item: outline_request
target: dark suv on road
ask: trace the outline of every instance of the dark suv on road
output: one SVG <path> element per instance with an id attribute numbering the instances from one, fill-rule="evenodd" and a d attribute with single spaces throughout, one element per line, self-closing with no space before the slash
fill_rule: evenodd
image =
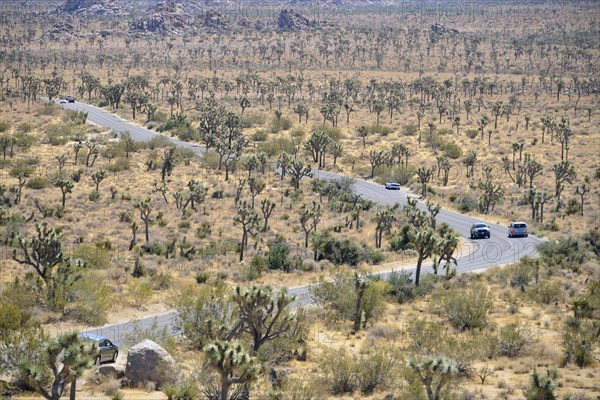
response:
<path id="1" fill-rule="evenodd" d="M 97 343 L 98 347 L 97 353 L 93 355 L 95 365 L 98 365 L 104 362 L 116 362 L 118 355 L 118 346 L 114 344 L 109 340 L 104 337 L 89 333 L 82 333 L 81 336 L 82 338 L 93 341 Z"/>
<path id="2" fill-rule="evenodd" d="M 75 103 L 75 98 L 72 96 L 66 96 L 65 99 L 68 103 Z"/>
<path id="3" fill-rule="evenodd" d="M 512 238 L 513 237 L 521 236 L 528 237 L 528 231 L 527 224 L 524 222 L 512 222 L 508 227 L 508 236 Z"/>
<path id="4" fill-rule="evenodd" d="M 480 238 L 490 238 L 490 229 L 488 225 L 484 223 L 477 223 L 473 224 L 470 230 L 470 235 L 471 239 Z"/>

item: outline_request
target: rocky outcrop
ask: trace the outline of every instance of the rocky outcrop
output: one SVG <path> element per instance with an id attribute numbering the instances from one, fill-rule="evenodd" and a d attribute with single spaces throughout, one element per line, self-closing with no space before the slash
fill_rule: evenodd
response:
<path id="1" fill-rule="evenodd" d="M 41 39 L 44 40 L 56 41 L 69 38 L 70 39 L 78 37 L 79 35 L 75 30 L 72 24 L 67 23 L 63 22 L 57 22 L 47 31 L 41 36 Z"/>
<path id="2" fill-rule="evenodd" d="M 120 16 L 125 15 L 128 13 L 124 5 L 124 2 L 119 0 L 67 0 L 65 4 L 56 11 L 59 11 L 86 17 L 101 16 Z"/>
<path id="3" fill-rule="evenodd" d="M 174 359 L 169 353 L 156 343 L 150 340 L 144 340 L 129 350 L 125 371 L 125 380 L 127 384 L 134 385 L 145 382 L 152 382 L 159 386 L 164 383 L 176 380 L 176 367 Z"/>
<path id="4" fill-rule="evenodd" d="M 221 12 L 210 10 L 204 14 L 203 28 L 210 32 L 219 32 L 230 31 L 234 29 L 234 27 Z"/>
<path id="5" fill-rule="evenodd" d="M 456 29 L 452 28 L 448 28 L 443 25 L 439 24 L 435 24 L 431 26 L 431 31 L 436 34 L 440 35 L 455 34 L 460 32 Z"/>
<path id="6" fill-rule="evenodd" d="M 130 32 L 137 32 L 171 34 L 182 34 L 192 27 L 192 21 L 181 4 L 172 2 L 161 2 L 151 9 L 147 15 L 137 20 L 130 24 Z"/>
<path id="7" fill-rule="evenodd" d="M 278 19 L 278 29 L 285 31 L 298 31 L 307 30 L 311 29 L 316 26 L 316 22 L 310 20 L 298 12 L 291 9 L 283 9 L 280 13 Z"/>

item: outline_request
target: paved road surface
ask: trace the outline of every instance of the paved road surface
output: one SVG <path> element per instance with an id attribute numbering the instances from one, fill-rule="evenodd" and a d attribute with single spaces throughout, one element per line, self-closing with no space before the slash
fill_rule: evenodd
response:
<path id="1" fill-rule="evenodd" d="M 532 236 L 525 238 L 507 238 L 507 228 L 496 224 L 489 223 L 491 231 L 491 240 L 467 240 L 462 250 L 462 254 L 458 254 L 458 263 L 457 272 L 464 272 L 488 268 L 494 265 L 516 262 L 522 257 L 535 255 L 537 245 L 541 240 Z M 117 132 L 129 131 L 135 141 L 147 141 L 160 134 L 131 123 L 111 113 L 96 107 L 81 103 L 70 103 L 61 105 L 66 108 L 87 112 L 89 121 L 102 126 L 110 128 Z M 127 341 L 127 335 L 137 326 L 143 329 L 148 328 L 155 320 L 159 327 L 166 326 L 170 334 L 177 334 L 173 327 L 173 322 L 176 316 L 175 311 L 136 321 L 100 328 L 88 329 L 89 332 L 102 335 L 122 345 L 131 345 Z M 367 181 L 356 179 L 352 189 L 364 198 L 383 205 L 392 205 L 398 202 L 404 206 L 407 202 L 408 191 L 404 189 L 397 191 L 389 191 L 380 185 Z M 437 217 L 438 223 L 446 223 L 466 238 L 468 238 L 470 226 L 479 220 L 465 215 L 445 210 L 441 210 Z M 305 305 L 311 302 L 308 286 L 290 288 L 289 292 L 297 296 L 296 305 Z M 200 155 L 204 149 L 199 145 L 169 138 L 175 145 L 192 149 Z M 323 171 L 314 170 L 315 177 L 327 179 L 338 179 L 343 176 Z M 426 264 L 423 269 L 423 273 L 432 272 L 431 264 Z M 420 209 L 427 209 L 423 203 L 419 202 Z M 385 278 L 390 274 L 381 274 Z"/>

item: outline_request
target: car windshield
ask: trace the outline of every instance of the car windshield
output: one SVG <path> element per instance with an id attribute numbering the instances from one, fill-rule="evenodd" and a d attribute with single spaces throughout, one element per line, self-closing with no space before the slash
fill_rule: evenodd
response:
<path id="1" fill-rule="evenodd" d="M 514 227 L 517 228 L 525 228 L 526 226 L 526 224 L 514 224 Z"/>
<path id="2" fill-rule="evenodd" d="M 475 224 L 475 228 L 486 228 L 487 226 L 488 225 L 482 224 Z"/>

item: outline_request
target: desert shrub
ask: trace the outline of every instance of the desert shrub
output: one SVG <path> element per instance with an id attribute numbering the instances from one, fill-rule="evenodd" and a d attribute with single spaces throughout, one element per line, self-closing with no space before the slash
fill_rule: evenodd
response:
<path id="1" fill-rule="evenodd" d="M 207 238 L 211 233 L 211 226 L 208 222 L 204 222 L 202 223 L 201 223 L 200 227 L 197 228 L 196 235 L 198 238 L 203 239 Z"/>
<path id="2" fill-rule="evenodd" d="M 270 129 L 272 133 L 277 133 L 281 131 L 288 130 L 292 127 L 293 123 L 292 122 L 289 118 L 283 117 L 280 118 L 274 117 L 271 122 L 270 125 Z"/>
<path id="3" fill-rule="evenodd" d="M 461 158 L 463 153 L 462 148 L 458 144 L 452 141 L 446 141 L 442 144 L 441 148 L 443 151 L 445 156 L 446 156 L 451 159 L 455 160 Z"/>
<path id="4" fill-rule="evenodd" d="M 528 264 L 519 262 L 508 266 L 504 270 L 502 275 L 506 275 L 506 281 L 511 287 L 520 289 L 524 293 L 527 287 L 528 287 L 533 276 L 533 272 Z"/>
<path id="5" fill-rule="evenodd" d="M 599 227 L 594 227 L 596 228 L 593 228 L 584 235 L 584 239 L 590 249 L 593 251 L 596 256 L 600 256 L 600 229 L 597 228 Z"/>
<path id="6" fill-rule="evenodd" d="M 477 209 L 478 205 L 478 204 L 477 200 L 476 200 L 471 197 L 467 195 L 465 195 L 461 198 L 460 203 L 458 208 L 461 213 L 467 213 Z"/>
<path id="7" fill-rule="evenodd" d="M 500 328 L 497 339 L 497 344 L 498 354 L 509 357 L 516 357 L 521 355 L 528 350 L 529 346 L 533 343 L 535 333 L 533 327 L 523 324 L 510 324 Z"/>
<path id="8" fill-rule="evenodd" d="M 39 110 L 39 114 L 42 115 L 47 116 L 51 116 L 55 115 L 59 108 L 58 105 L 52 102 L 46 102 L 41 110 Z"/>
<path id="9" fill-rule="evenodd" d="M 582 242 L 576 238 L 570 237 L 566 237 L 556 241 L 550 241 L 542 243 L 538 246 L 538 251 L 541 255 L 544 262 L 548 264 L 549 267 L 557 267 L 577 272 L 586 259 L 586 249 Z"/>
<path id="10" fill-rule="evenodd" d="M 317 259 L 321 260 L 325 259 L 337 265 L 346 264 L 353 266 L 366 259 L 364 250 L 349 239 L 337 239 L 328 231 L 324 231 L 313 235 L 313 245 L 317 250 L 318 255 Z"/>
<path id="11" fill-rule="evenodd" d="M 600 323 L 596 320 L 594 321 L 576 318 L 570 318 L 565 325 L 562 332 L 562 342 L 564 358 L 562 364 L 574 363 L 580 367 L 584 367 L 594 363 L 594 350 L 598 344 L 599 338 L 597 334 L 600 328 Z"/>
<path id="12" fill-rule="evenodd" d="M 4 121 L 0 121 L 0 133 L 4 133 L 9 131 L 11 127 L 11 126 L 8 122 Z"/>
<path id="13" fill-rule="evenodd" d="M 63 121 L 77 125 L 84 125 L 87 119 L 88 113 L 83 111 L 70 110 L 66 110 L 65 114 L 63 116 Z"/>
<path id="14" fill-rule="evenodd" d="M 84 246 L 79 246 L 73 251 L 72 258 L 83 260 L 86 264 L 88 268 L 95 269 L 107 269 L 111 264 L 111 258 L 109 250 L 104 246 L 90 246 L 82 245 Z"/>
<path id="15" fill-rule="evenodd" d="M 414 176 L 415 174 L 415 168 L 412 166 L 408 166 L 410 167 L 396 165 L 391 168 L 384 168 L 376 169 L 376 176 L 381 176 L 382 180 L 387 182 L 390 181 L 397 182 L 403 185 L 407 185 Z"/>
<path id="16" fill-rule="evenodd" d="M 48 143 L 54 146 L 61 146 L 66 144 L 70 139 L 71 141 L 75 134 L 73 127 L 69 125 L 61 124 L 50 124 L 46 129 L 46 135 Z"/>
<path id="17" fill-rule="evenodd" d="M 487 325 L 487 316 L 493 304 L 493 298 L 488 289 L 481 285 L 474 285 L 468 288 L 458 288 L 435 294 L 432 308 L 434 312 L 442 317 L 456 329 L 460 331 L 482 328 Z"/>
<path id="18" fill-rule="evenodd" d="M 263 152 L 271 158 L 277 156 L 283 152 L 290 154 L 292 154 L 294 150 L 294 144 L 291 140 L 281 137 L 276 138 L 272 138 L 269 140 L 262 142 L 257 146 L 258 152 Z"/>
<path id="19" fill-rule="evenodd" d="M 49 182 L 45 177 L 41 176 L 35 176 L 37 177 L 33 177 L 27 181 L 25 186 L 30 189 L 37 190 L 39 190 L 44 189 L 50 186 Z"/>
<path id="20" fill-rule="evenodd" d="M 316 285 L 311 286 L 311 294 L 316 304 L 324 308 L 333 321 L 341 320 L 354 321 L 356 314 L 356 306 L 358 297 L 356 290 L 356 280 L 355 276 L 351 271 L 337 267 L 332 273 L 332 280 L 325 280 L 322 276 Z M 369 322 L 374 321 L 381 317 L 384 313 L 390 287 L 389 283 L 380 280 L 376 280 L 369 277 L 364 277 L 369 282 L 364 295 L 362 304 L 363 308 L 363 327 Z"/>
<path id="21" fill-rule="evenodd" d="M 331 392 L 335 395 L 338 395 L 346 393 L 351 393 L 356 389 L 357 385 L 354 373 L 355 364 L 352 355 L 345 349 L 344 348 L 335 351 L 331 350 L 325 353 L 321 359 L 320 365 L 323 372 L 325 373 L 326 379 L 331 388 Z"/>
<path id="22" fill-rule="evenodd" d="M 548 305 L 559 301 L 563 298 L 562 290 L 559 284 L 555 282 L 550 281 L 546 281 L 534 287 L 530 294 L 531 298 L 538 303 Z"/>
<path id="23" fill-rule="evenodd" d="M 466 136 L 470 138 L 470 139 L 474 139 L 479 135 L 479 131 L 475 129 L 469 129 L 465 131 Z"/>
<path id="24" fill-rule="evenodd" d="M 264 125 L 266 121 L 266 117 L 264 114 L 260 113 L 249 113 L 240 116 L 240 124 L 242 128 L 250 128 L 254 126 L 259 126 Z"/>
<path id="25" fill-rule="evenodd" d="M 412 239 L 411 241 L 410 233 L 411 229 L 410 225 L 403 225 L 400 232 L 392 237 L 389 241 L 390 250 L 393 251 L 398 252 L 406 250 L 413 249 L 414 247 Z"/>
<path id="26" fill-rule="evenodd" d="M 31 132 L 33 128 L 33 126 L 29 123 L 24 122 L 20 124 L 19 124 L 16 129 L 17 133 L 25 134 Z M 0 131 L 1 133 L 1 128 Z"/>
<path id="27" fill-rule="evenodd" d="M 140 280 L 131 280 L 128 284 L 128 290 L 132 305 L 137 308 L 140 308 L 144 306 L 144 304 L 148 302 L 152 296 L 153 292 L 152 286 L 148 283 Z"/>
<path id="28" fill-rule="evenodd" d="M 437 134 L 440 135 L 449 135 L 453 134 L 453 130 L 449 128 L 445 127 L 442 127 L 437 129 Z"/>
<path id="29" fill-rule="evenodd" d="M 149 141 L 145 142 L 145 148 L 152 150 L 168 147 L 172 147 L 174 145 L 173 144 L 169 138 L 165 136 L 160 135 L 156 135 L 151 139 Z"/>
<path id="30" fill-rule="evenodd" d="M 97 202 L 100 200 L 101 196 L 99 191 L 95 191 L 95 190 L 88 195 L 88 199 L 93 202 Z"/>
<path id="31" fill-rule="evenodd" d="M 391 288 L 389 293 L 401 304 L 417 297 L 424 296 L 432 292 L 440 278 L 438 276 L 431 274 L 423 275 L 421 278 L 419 287 L 415 286 L 414 281 L 411 277 L 412 273 L 403 271 L 397 272 L 393 271 L 390 275 L 388 279 Z"/>
<path id="32" fill-rule="evenodd" d="M 413 136 L 417 134 L 418 130 L 418 128 L 416 124 L 406 124 L 408 125 L 404 125 L 401 130 L 402 135 L 407 136 Z"/>
<path id="33" fill-rule="evenodd" d="M 263 142 L 267 140 L 268 139 L 268 135 L 265 129 L 258 129 L 251 135 L 250 139 L 256 142 Z"/>
<path id="34" fill-rule="evenodd" d="M 107 315 L 114 301 L 112 289 L 103 283 L 103 278 L 98 274 L 91 274 L 84 279 L 78 280 L 74 285 L 71 292 L 71 298 L 67 306 L 66 313 L 72 316 L 81 322 L 93 326 L 98 326 L 107 322 Z"/>
<path id="35" fill-rule="evenodd" d="M 283 236 L 278 235 L 277 237 L 269 242 L 269 248 L 266 257 L 266 264 L 270 270 L 282 270 L 286 272 L 291 272 L 291 267 L 292 265 L 289 254 L 290 256 L 291 247 Z"/>
<path id="36" fill-rule="evenodd" d="M 393 132 L 393 130 L 391 127 L 383 125 L 372 125 L 367 127 L 369 133 L 374 134 L 378 134 L 382 136 L 387 136 Z"/>
<path id="37" fill-rule="evenodd" d="M 263 272 L 267 270 L 267 262 L 264 256 L 260 255 L 255 255 L 249 265 L 240 267 L 240 270 L 243 281 L 251 281 L 255 280 L 259 278 Z"/>
<path id="38" fill-rule="evenodd" d="M 139 322 L 133 322 L 131 332 L 124 335 L 125 346 L 132 346 L 146 339 L 151 340 L 158 344 L 171 354 L 176 350 L 177 344 L 174 338 L 169 333 L 168 328 L 165 324 L 160 328 L 155 316 L 151 325 L 147 328 L 143 328 Z"/>
<path id="39" fill-rule="evenodd" d="M 16 160 L 11 169 L 10 170 L 10 175 L 14 177 L 20 177 L 18 176 L 28 177 L 33 174 L 36 163 L 33 159 L 27 159 L 25 160 Z"/>
<path id="40" fill-rule="evenodd" d="M 382 386 L 390 382 L 395 372 L 396 365 L 398 361 L 392 348 L 383 348 L 379 346 L 373 349 L 369 349 L 364 353 L 359 355 L 355 360 L 354 374 L 355 374 L 358 387 L 363 395 L 369 395 Z"/>
<path id="41" fill-rule="evenodd" d="M 175 383 L 169 382 L 162 384 L 161 391 L 167 396 L 167 400 L 196 400 L 201 398 L 201 394 L 196 384 L 193 380 L 189 379 L 185 379 Z"/>

